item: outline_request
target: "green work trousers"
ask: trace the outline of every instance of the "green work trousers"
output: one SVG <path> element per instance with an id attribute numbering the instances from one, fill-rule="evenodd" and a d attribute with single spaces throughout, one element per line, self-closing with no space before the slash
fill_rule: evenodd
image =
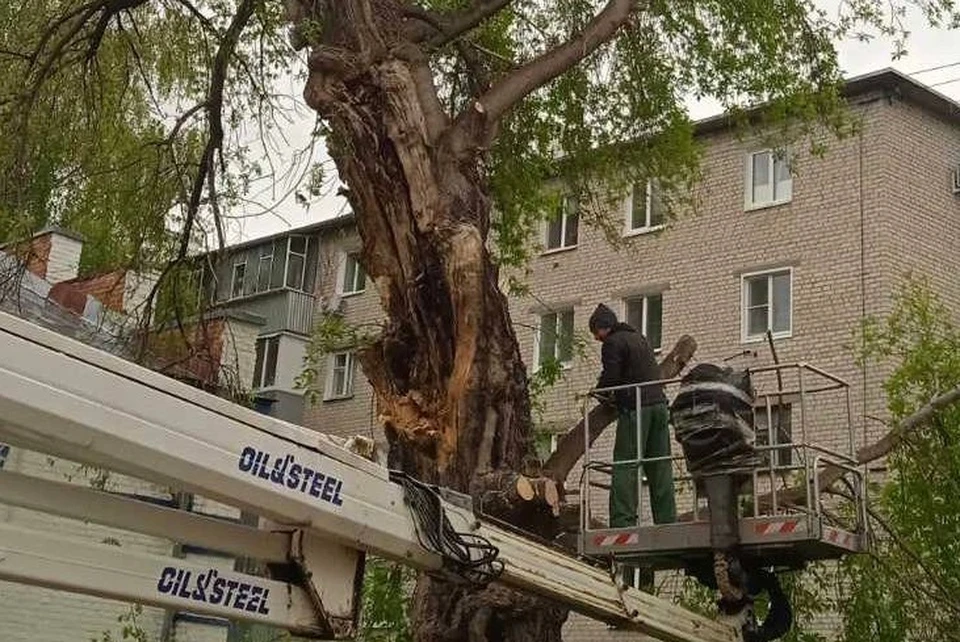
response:
<path id="1" fill-rule="evenodd" d="M 614 528 L 632 526 L 637 523 L 638 498 L 638 463 L 618 464 L 614 463 L 609 504 L 610 516 L 610 526 Z M 644 462 L 643 468 L 648 483 L 653 520 L 658 524 L 676 522 L 676 511 L 672 462 L 665 460 L 654 462 Z M 642 454 L 644 458 L 667 456 L 671 454 L 670 436 L 668 424 L 668 411 L 665 403 L 641 408 L 641 428 L 640 435 L 643 445 Z M 637 438 L 636 411 L 620 409 L 614 448 L 614 462 L 637 459 Z"/>

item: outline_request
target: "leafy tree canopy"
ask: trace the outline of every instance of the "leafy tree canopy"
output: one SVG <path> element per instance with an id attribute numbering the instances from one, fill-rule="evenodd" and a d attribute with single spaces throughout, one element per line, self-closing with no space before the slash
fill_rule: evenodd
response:
<path id="1" fill-rule="evenodd" d="M 960 559 L 957 536 L 960 531 L 960 483 L 956 477 L 960 466 L 960 407 L 953 405 L 938 412 L 927 422 L 915 429 L 887 460 L 888 471 L 882 484 L 875 488 L 872 514 L 877 547 L 875 556 L 850 559 L 844 584 L 848 589 L 842 602 L 846 642 L 960 640 Z M 869 323 L 865 330 L 866 358 L 896 365 L 884 386 L 892 421 L 897 422 L 916 412 L 936 396 L 960 386 L 960 333 L 943 302 L 925 282 L 911 281 L 897 296 L 893 312 L 886 319 Z"/>
<path id="2" fill-rule="evenodd" d="M 219 218 L 241 204 L 256 184 L 295 174 L 301 179 L 298 199 L 307 202 L 329 175 L 307 161 L 295 170 L 270 164 L 271 152 L 283 145 L 282 127 L 300 97 L 286 94 L 290 78 L 302 78 L 304 57 L 288 43 L 283 3 L 300 22 L 299 39 L 316 38 L 323 26 L 327 2 L 312 3 L 316 12 L 305 17 L 301 3 L 272 0 L 12 0 L 0 8 L 0 240 L 10 240 L 51 221 L 80 231 L 89 241 L 83 267 L 89 270 L 120 264 L 160 263 L 185 251 L 202 236 L 220 231 Z M 697 150 L 683 102 L 687 97 L 714 98 L 731 110 L 761 101 L 772 102 L 771 116 L 826 121 L 839 128 L 836 86 L 839 74 L 833 43 L 838 38 L 870 32 L 895 37 L 906 35 L 901 21 L 912 1 L 853 0 L 828 15 L 809 0 L 705 0 L 686 4 L 657 0 L 635 7 L 626 27 L 583 59 L 532 90 L 504 117 L 490 147 L 487 176 L 496 207 L 495 234 L 502 262 L 519 267 L 527 256 L 529 233 L 538 219 L 556 212 L 556 194 L 543 191 L 544 184 L 556 178 L 580 195 L 584 220 L 601 224 L 606 196 L 653 175 L 668 187 L 683 187 L 696 177 Z M 373 2 L 373 6 L 401 7 L 408 23 L 427 32 L 424 41 L 441 106 L 449 116 L 464 112 L 482 92 L 591 25 L 602 4 L 592 0 L 426 0 L 415 2 Z M 915 3 L 937 25 L 956 19 L 952 1 L 932 0 Z M 472 15 L 476 20 L 453 36 L 455 20 Z"/>

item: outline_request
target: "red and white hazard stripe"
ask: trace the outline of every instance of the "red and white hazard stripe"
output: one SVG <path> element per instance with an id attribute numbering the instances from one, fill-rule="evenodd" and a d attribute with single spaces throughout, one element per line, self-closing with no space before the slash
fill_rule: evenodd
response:
<path id="1" fill-rule="evenodd" d="M 850 548 L 854 545 L 856 536 L 852 533 L 828 527 L 824 529 L 824 538 L 829 542 L 848 548 Z"/>
<path id="2" fill-rule="evenodd" d="M 793 533 L 801 522 L 798 518 L 793 520 L 789 520 L 766 522 L 756 523 L 754 529 L 756 534 L 761 536 Z"/>
<path id="3" fill-rule="evenodd" d="M 594 543 L 597 546 L 605 547 L 614 546 L 633 545 L 638 543 L 639 539 L 639 535 L 636 533 L 619 533 L 621 534 L 609 535 L 599 535 L 595 536 Z"/>

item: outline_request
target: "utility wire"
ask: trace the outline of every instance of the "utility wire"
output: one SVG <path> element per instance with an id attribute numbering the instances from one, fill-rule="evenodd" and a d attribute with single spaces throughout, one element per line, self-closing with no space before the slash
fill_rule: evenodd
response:
<path id="1" fill-rule="evenodd" d="M 916 75 L 929 72 L 960 66 L 960 61 L 959 61 L 922 69 L 910 72 L 907 72 L 907 75 Z"/>
<path id="2" fill-rule="evenodd" d="M 927 85 L 931 88 L 953 83 L 960 81 L 960 77 L 956 77 L 951 79 Z"/>

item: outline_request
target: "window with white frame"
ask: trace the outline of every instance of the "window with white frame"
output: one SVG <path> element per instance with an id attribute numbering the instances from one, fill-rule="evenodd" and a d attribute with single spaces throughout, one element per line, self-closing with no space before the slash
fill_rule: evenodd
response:
<path id="1" fill-rule="evenodd" d="M 771 150 L 764 150 L 747 155 L 746 166 L 745 202 L 747 209 L 783 203 L 790 201 L 792 197 L 792 178 L 788 161 L 785 153 L 781 153 Z"/>
<path id="2" fill-rule="evenodd" d="M 744 341 L 762 340 L 769 329 L 775 338 L 792 336 L 792 269 L 787 269 L 751 274 L 742 275 L 742 330 Z"/>
<path id="3" fill-rule="evenodd" d="M 245 285 L 246 261 L 235 262 L 233 266 L 231 281 L 231 287 L 230 294 L 231 298 L 235 298 L 243 296 L 245 289 Z"/>
<path id="4" fill-rule="evenodd" d="M 553 218 L 546 223 L 545 234 L 545 243 L 546 251 L 565 249 L 576 247 L 578 243 L 579 223 L 579 205 L 576 196 L 567 196 L 561 199 L 559 210 Z"/>
<path id="5" fill-rule="evenodd" d="M 545 462 L 551 454 L 555 452 L 558 444 L 558 434 L 553 432 L 544 432 L 536 431 L 534 438 L 534 447 L 537 454 L 541 461 Z"/>
<path id="6" fill-rule="evenodd" d="M 305 285 L 305 280 L 307 258 L 308 238 L 300 235 L 295 235 L 288 238 L 285 274 L 285 283 L 287 287 L 298 290 L 303 290 Z"/>
<path id="7" fill-rule="evenodd" d="M 270 289 L 274 258 L 274 248 L 272 243 L 261 248 L 258 264 L 257 284 L 256 289 L 257 292 L 263 292 Z"/>
<path id="8" fill-rule="evenodd" d="M 366 283 L 366 275 L 358 255 L 354 253 L 347 253 L 342 256 L 341 263 L 341 272 L 339 282 L 341 294 L 352 294 L 364 292 Z"/>
<path id="9" fill-rule="evenodd" d="M 201 263 L 192 268 L 190 277 L 191 287 L 195 288 L 197 295 L 197 308 L 202 309 L 209 299 L 206 290 L 206 284 L 204 276 L 204 265 Z"/>
<path id="10" fill-rule="evenodd" d="M 557 361 L 564 365 L 571 364 L 573 357 L 574 313 L 571 309 L 541 314 L 539 329 L 537 334 L 535 362 L 537 367 L 551 361 Z"/>
<path id="11" fill-rule="evenodd" d="M 276 383 L 277 366 L 279 357 L 280 335 L 259 338 L 256 343 L 256 347 L 253 384 L 253 389 L 266 388 L 272 386 Z"/>
<path id="12" fill-rule="evenodd" d="M 649 295 L 625 298 L 623 303 L 624 311 L 623 317 L 626 323 L 643 334 L 654 351 L 659 352 L 662 347 L 662 323 L 663 305 L 662 294 L 653 294 Z"/>
<path id="13" fill-rule="evenodd" d="M 771 404 L 768 410 L 765 404 L 754 409 L 754 423 L 757 446 L 766 446 L 773 445 L 780 446 L 792 443 L 792 430 L 791 423 L 792 413 L 790 404 Z M 772 454 L 774 466 L 790 466 L 793 462 L 793 452 L 791 448 L 778 448 L 771 451 L 763 451 L 762 459 L 765 464 L 769 463 Z M 771 441 L 771 435 L 776 439 Z"/>
<path id="14" fill-rule="evenodd" d="M 655 182 L 651 180 L 633 186 L 629 200 L 626 217 L 626 232 L 630 234 L 656 230 L 662 228 L 664 221 L 664 214 L 662 202 L 659 195 L 659 190 Z"/>
<path id="15" fill-rule="evenodd" d="M 331 400 L 347 398 L 353 395 L 355 363 L 355 356 L 353 352 L 340 352 L 329 355 L 328 369 L 324 396 L 325 400 Z"/>

